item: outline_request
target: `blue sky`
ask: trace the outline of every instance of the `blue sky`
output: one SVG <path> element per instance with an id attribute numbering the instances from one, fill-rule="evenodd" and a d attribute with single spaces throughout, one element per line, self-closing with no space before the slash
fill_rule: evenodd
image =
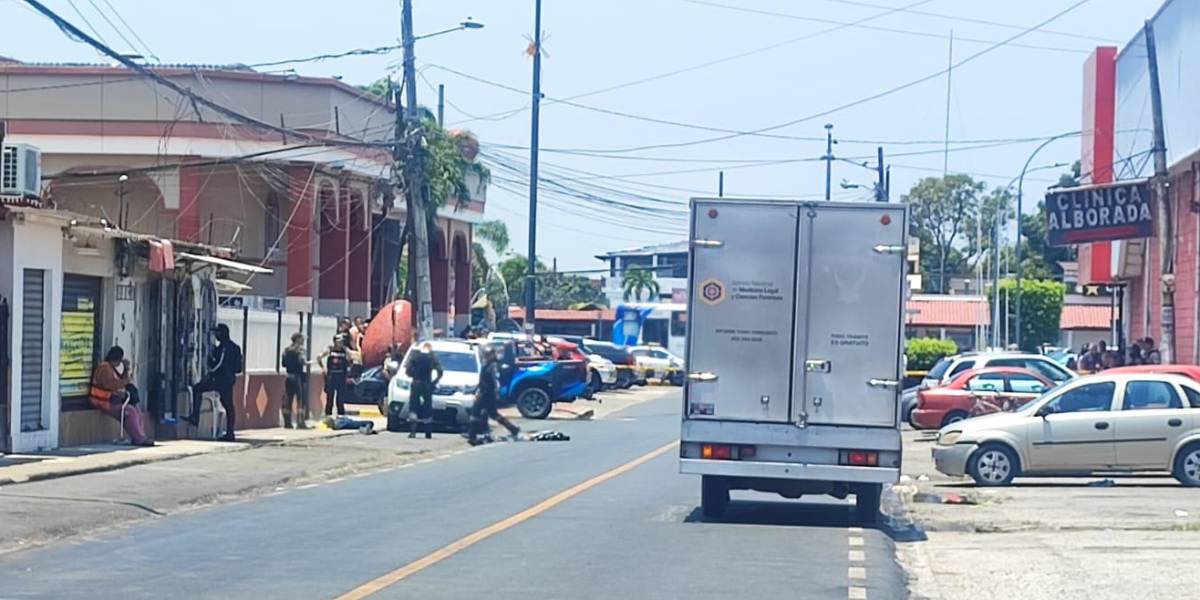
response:
<path id="1" fill-rule="evenodd" d="M 948 86 L 944 75 L 827 115 L 817 115 L 946 69 L 951 29 L 956 63 L 1067 9 L 1080 0 L 700 0 L 544 0 L 543 102 L 541 128 L 543 174 L 556 182 L 539 211 L 539 256 L 569 270 L 599 267 L 592 256 L 608 250 L 678 239 L 687 226 L 681 212 L 690 196 L 716 193 L 718 170 L 726 169 L 726 195 L 821 197 L 824 187 L 824 125 L 833 123 L 839 157 L 873 156 L 880 140 L 891 157 L 894 199 L 921 177 L 941 174 Z M 995 144 L 972 141 L 1042 137 L 1080 128 L 1082 62 L 1095 45 L 1123 45 L 1158 7 L 1160 0 L 1089 0 L 1037 30 L 954 68 L 950 96 L 950 171 L 976 174 L 993 186 L 1007 185 L 1038 142 Z M 524 52 L 533 29 L 533 0 L 414 0 L 417 34 L 448 28 L 469 16 L 486 27 L 419 41 L 420 102 L 434 106 L 436 83 L 447 85 L 447 126 L 471 129 L 480 137 L 497 182 L 490 194 L 489 216 L 507 221 L 516 248 L 526 248 L 527 176 L 522 176 L 529 138 L 528 94 L 507 89 L 529 90 L 531 61 Z M 76 7 L 116 49 L 129 47 L 97 11 L 97 7 L 124 31 L 110 4 L 162 62 L 253 63 L 392 44 L 399 35 L 399 0 L 155 2 L 140 0 L 44 0 L 70 21 L 80 23 Z M 72 41 L 17 0 L 0 0 L 0 54 L 31 61 L 96 61 L 95 51 Z M 385 75 L 400 57 L 396 54 L 297 65 L 298 72 L 364 84 Z M 853 201 L 868 194 L 860 189 L 843 190 L 838 183 L 871 184 L 873 173 L 846 163 L 834 163 L 834 197 Z M 1033 166 L 1073 162 L 1079 155 L 1078 137 L 1050 144 Z M 1030 183 L 1029 206 L 1058 171 L 1045 170 Z M 751 131 L 799 120 L 796 124 L 769 131 L 774 137 L 722 133 Z M 613 200 L 648 207 L 638 210 L 607 204 Z"/>

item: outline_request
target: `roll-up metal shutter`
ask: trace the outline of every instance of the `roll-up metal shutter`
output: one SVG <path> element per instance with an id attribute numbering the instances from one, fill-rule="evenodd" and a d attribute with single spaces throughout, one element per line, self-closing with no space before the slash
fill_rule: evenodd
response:
<path id="1" fill-rule="evenodd" d="M 23 280 L 21 323 L 22 338 L 21 349 L 21 398 L 20 423 L 21 431 L 35 431 L 44 429 L 43 412 L 43 401 L 46 347 L 45 346 L 45 271 L 38 269 L 24 269 Z"/>

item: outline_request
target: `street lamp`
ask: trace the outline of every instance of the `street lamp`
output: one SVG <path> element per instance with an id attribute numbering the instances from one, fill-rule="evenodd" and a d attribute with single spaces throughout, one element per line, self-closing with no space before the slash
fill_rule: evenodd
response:
<path id="1" fill-rule="evenodd" d="M 1051 137 L 1042 142 L 1029 156 L 1018 179 L 1017 214 L 1016 246 L 1015 255 L 1017 263 L 1017 274 L 1016 281 L 1017 301 L 1015 315 L 1015 331 L 1016 343 L 1020 348 L 1021 342 L 1021 320 L 1023 291 L 1021 286 L 1023 273 L 1020 240 L 1021 242 L 1021 220 L 1023 196 L 1023 181 L 1032 161 L 1040 151 L 1051 143 L 1060 139 L 1077 135 L 1082 132 L 1075 131 L 1059 134 Z"/>
<path id="2" fill-rule="evenodd" d="M 416 36 L 412 39 L 415 41 L 429 38 L 444 34 L 463 30 L 480 29 L 484 27 L 484 24 L 474 21 L 469 17 L 464 21 L 460 22 L 458 26 L 443 30 L 434 32 L 427 34 Z"/>

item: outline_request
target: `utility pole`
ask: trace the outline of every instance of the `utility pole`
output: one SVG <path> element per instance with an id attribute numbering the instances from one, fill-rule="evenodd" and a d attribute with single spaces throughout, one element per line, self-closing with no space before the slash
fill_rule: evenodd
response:
<path id="1" fill-rule="evenodd" d="M 953 40 L 954 42 L 953 30 L 950 29 L 949 40 L 946 101 L 944 139 L 943 178 L 948 174 L 948 149 L 949 145 L 951 97 L 952 90 L 953 50 Z"/>
<path id="2" fill-rule="evenodd" d="M 1168 176 L 1162 106 L 1154 31 L 1152 21 L 1146 20 L 1144 27 L 1150 85 L 1150 96 L 1153 120 L 1153 156 L 1154 162 L 1153 191 L 1157 213 L 1155 220 L 1161 271 L 1161 331 L 1160 350 L 1163 364 L 1174 363 L 1175 352 L 1174 275 L 1174 251 L 1173 228 L 1168 187 Z"/>
<path id="3" fill-rule="evenodd" d="M 724 197 L 724 172 L 719 170 L 718 187 L 718 197 Z"/>
<path id="4" fill-rule="evenodd" d="M 833 143 L 832 132 L 833 124 L 825 124 L 825 128 L 827 132 L 827 152 L 823 159 L 827 162 L 826 171 L 825 194 L 825 201 L 831 201 L 831 187 L 832 165 L 833 158 L 832 147 Z"/>
<path id="5" fill-rule="evenodd" d="M 885 171 L 883 146 L 877 147 L 877 160 L 878 182 L 876 188 L 876 202 L 888 202 L 888 193 L 886 187 L 886 178 Z"/>
<path id="6" fill-rule="evenodd" d="M 412 218 L 412 242 L 409 247 L 416 275 L 416 290 L 417 340 L 431 339 L 433 331 L 432 286 L 430 269 L 427 221 L 425 210 L 426 190 L 423 175 L 423 149 L 420 142 L 422 138 L 416 92 L 412 0 L 402 0 L 402 17 L 403 73 L 406 98 L 403 113 L 397 108 L 397 120 L 403 119 L 403 127 L 398 122 L 397 129 L 403 131 L 407 156 L 400 150 L 400 144 L 394 145 L 394 159 L 398 162 L 403 159 L 405 174 L 404 179 L 408 210 Z"/>
<path id="7" fill-rule="evenodd" d="M 444 84 L 439 84 L 438 87 L 437 121 L 439 127 L 444 127 L 444 95 L 445 89 Z"/>
<path id="8" fill-rule="evenodd" d="M 541 0 L 535 0 L 535 26 L 533 46 L 533 57 L 530 160 L 529 205 L 528 267 L 525 285 L 525 328 L 531 332 L 535 330 L 536 322 L 536 266 L 537 262 L 536 245 L 538 168 L 540 104 L 541 54 L 542 29 L 541 24 Z"/>

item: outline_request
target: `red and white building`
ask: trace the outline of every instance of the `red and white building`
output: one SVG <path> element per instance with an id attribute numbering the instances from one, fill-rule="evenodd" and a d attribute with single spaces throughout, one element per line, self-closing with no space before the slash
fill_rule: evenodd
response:
<path id="1" fill-rule="evenodd" d="M 1175 362 L 1200 364 L 1200 336 L 1196 335 L 1200 309 L 1200 250 L 1197 233 L 1200 227 L 1200 120 L 1194 114 L 1195 99 L 1200 96 L 1200 72 L 1188 67 L 1187 58 L 1200 50 L 1200 4 L 1183 0 L 1167 0 L 1151 20 L 1155 34 L 1165 130 L 1174 249 Z M 1138 27 L 1131 41 L 1122 48 L 1098 47 L 1084 64 L 1084 80 L 1081 167 L 1085 183 L 1100 183 L 1148 177 L 1153 174 L 1153 134 L 1147 54 L 1143 29 Z M 1079 246 L 1079 279 L 1082 284 L 1113 283 L 1123 286 L 1124 308 L 1120 332 L 1126 340 L 1147 337 L 1161 341 L 1161 259 L 1156 236 L 1151 238 L 1092 243 Z M 1162 217 L 1155 205 L 1153 219 Z"/>

